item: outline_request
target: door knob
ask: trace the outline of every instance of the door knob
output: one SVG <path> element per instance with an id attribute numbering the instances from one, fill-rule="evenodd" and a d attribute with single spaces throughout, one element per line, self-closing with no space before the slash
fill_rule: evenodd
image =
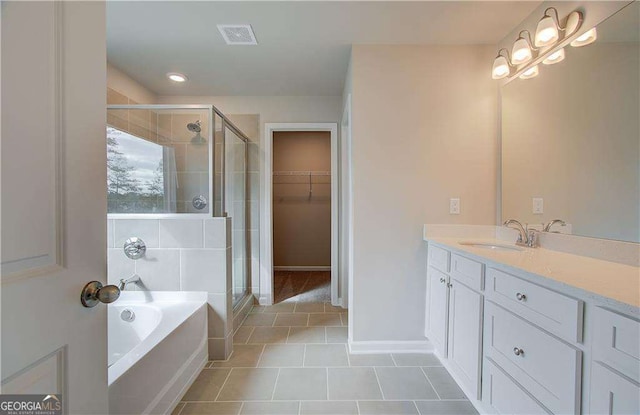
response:
<path id="1" fill-rule="evenodd" d="M 518 293 L 517 292 L 516 297 L 518 301 L 522 301 L 526 300 L 526 295 L 522 293 Z"/>
<path id="2" fill-rule="evenodd" d="M 519 356 L 524 355 L 524 350 L 520 348 L 516 347 L 514 347 L 513 351 L 516 356 Z"/>
<path id="3" fill-rule="evenodd" d="M 120 289 L 114 285 L 103 286 L 99 281 L 92 281 L 85 285 L 81 293 L 81 302 L 84 307 L 90 308 L 95 307 L 99 302 L 107 304 L 116 301 L 120 295 Z"/>

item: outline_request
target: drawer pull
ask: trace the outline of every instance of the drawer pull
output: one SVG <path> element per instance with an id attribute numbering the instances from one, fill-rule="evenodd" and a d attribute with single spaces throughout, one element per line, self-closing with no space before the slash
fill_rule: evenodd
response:
<path id="1" fill-rule="evenodd" d="M 448 282 L 447 287 L 449 287 L 449 288 L 453 286 L 453 284 L 449 283 Z"/>
<path id="2" fill-rule="evenodd" d="M 514 354 L 517 356 L 525 355 L 524 354 L 524 350 L 520 348 L 516 347 L 513 350 Z"/>
<path id="3" fill-rule="evenodd" d="M 445 279 L 444 278 L 440 278 L 440 282 L 443 283 L 445 282 Z"/>
<path id="4" fill-rule="evenodd" d="M 523 301 L 527 299 L 526 295 L 521 293 L 517 293 L 516 296 L 516 297 L 518 301 Z"/>

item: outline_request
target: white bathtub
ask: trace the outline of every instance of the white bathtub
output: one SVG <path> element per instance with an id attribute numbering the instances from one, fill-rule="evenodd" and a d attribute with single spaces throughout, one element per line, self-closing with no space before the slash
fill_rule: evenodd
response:
<path id="1" fill-rule="evenodd" d="M 205 292 L 162 292 L 124 291 L 116 302 L 108 306 L 108 358 L 109 414 L 163 414 L 171 412 L 207 362 L 207 296 Z M 127 321 L 122 317 L 129 317 L 132 311 L 134 318 Z"/>

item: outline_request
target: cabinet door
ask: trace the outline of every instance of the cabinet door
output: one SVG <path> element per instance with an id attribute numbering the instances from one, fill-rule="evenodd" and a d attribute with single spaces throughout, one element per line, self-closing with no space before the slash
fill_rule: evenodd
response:
<path id="1" fill-rule="evenodd" d="M 635 414 L 640 413 L 640 387 L 636 384 L 618 375 L 597 363 L 594 362 L 592 369 L 590 396 L 591 403 L 590 414 L 608 414 L 612 415 Z"/>
<path id="2" fill-rule="evenodd" d="M 471 399 L 480 399 L 480 381 L 482 349 L 482 328 L 483 296 L 452 277 L 450 288 L 448 351 L 450 363 L 462 384 L 463 388 L 469 395 Z"/>
<path id="3" fill-rule="evenodd" d="M 425 334 L 434 345 L 438 353 L 443 357 L 447 357 L 447 335 L 448 303 L 448 283 L 449 277 L 431 267 L 428 267 L 427 284 L 427 303 L 425 320 L 426 324 L 425 330 Z"/>

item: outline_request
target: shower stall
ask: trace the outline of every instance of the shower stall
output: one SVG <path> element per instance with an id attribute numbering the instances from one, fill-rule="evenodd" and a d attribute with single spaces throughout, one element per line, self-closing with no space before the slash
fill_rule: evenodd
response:
<path id="1" fill-rule="evenodd" d="M 181 218 L 185 215 L 208 217 L 230 217 L 232 224 L 232 290 L 234 308 L 249 292 L 250 271 L 249 235 L 247 202 L 248 186 L 248 137 L 220 111 L 212 105 L 107 105 L 107 154 L 108 214 L 156 215 L 162 218 Z"/>

